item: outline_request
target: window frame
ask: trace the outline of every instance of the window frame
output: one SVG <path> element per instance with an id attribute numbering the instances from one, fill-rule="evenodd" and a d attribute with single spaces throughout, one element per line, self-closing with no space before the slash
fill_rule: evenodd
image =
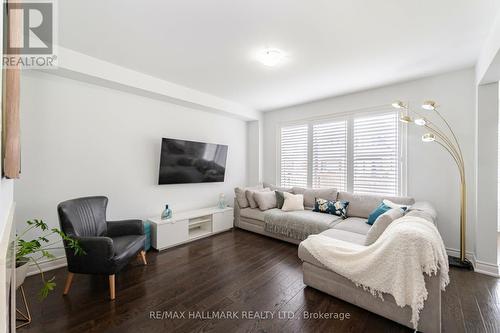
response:
<path id="1" fill-rule="evenodd" d="M 312 159 L 313 151 L 312 147 L 313 141 L 313 125 L 316 124 L 346 120 L 347 124 L 347 187 L 344 191 L 352 192 L 353 188 L 353 142 L 354 144 L 353 134 L 354 118 L 370 115 L 374 116 L 378 114 L 393 113 L 400 114 L 399 110 L 392 109 L 390 105 L 379 106 L 363 109 L 335 113 L 322 116 L 310 117 L 292 121 L 281 122 L 277 124 L 275 132 L 276 136 L 276 183 L 281 186 L 281 128 L 297 125 L 308 125 L 308 160 L 307 187 L 312 189 Z M 407 136 L 408 128 L 407 124 L 398 121 L 398 146 L 400 155 L 399 160 L 398 189 L 398 196 L 407 196 L 407 181 L 408 167 L 407 163 L 408 159 L 407 152 Z"/>

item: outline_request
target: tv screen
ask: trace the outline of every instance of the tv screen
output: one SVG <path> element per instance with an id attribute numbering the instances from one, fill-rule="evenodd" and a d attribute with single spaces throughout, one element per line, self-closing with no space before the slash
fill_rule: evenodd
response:
<path id="1" fill-rule="evenodd" d="M 198 183 L 211 182 L 223 182 L 225 177 L 225 169 L 228 146 L 216 144 L 182 140 L 175 139 L 163 138 L 162 143 L 160 160 L 159 185 L 166 184 Z"/>

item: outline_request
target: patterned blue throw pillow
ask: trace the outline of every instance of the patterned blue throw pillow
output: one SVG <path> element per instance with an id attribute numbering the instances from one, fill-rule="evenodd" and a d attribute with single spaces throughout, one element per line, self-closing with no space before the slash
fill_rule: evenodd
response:
<path id="1" fill-rule="evenodd" d="M 345 219 L 347 216 L 347 207 L 350 203 L 347 201 L 332 201 L 324 199 L 319 198 L 315 198 L 315 205 L 313 211 L 316 212 L 325 213 L 340 216 Z"/>

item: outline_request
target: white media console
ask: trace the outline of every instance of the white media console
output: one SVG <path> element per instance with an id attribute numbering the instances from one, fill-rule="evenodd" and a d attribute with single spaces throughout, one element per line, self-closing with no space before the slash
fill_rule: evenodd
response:
<path id="1" fill-rule="evenodd" d="M 221 209 L 214 207 L 174 213 L 171 219 L 151 218 L 148 219 L 151 225 L 151 244 L 154 249 L 161 250 L 204 237 L 205 237 L 233 228 L 233 208 L 229 207 Z"/>

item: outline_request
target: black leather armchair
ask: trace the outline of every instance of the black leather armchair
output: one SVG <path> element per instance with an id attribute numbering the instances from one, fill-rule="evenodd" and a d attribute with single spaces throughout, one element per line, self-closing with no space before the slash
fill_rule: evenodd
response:
<path id="1" fill-rule="evenodd" d="M 144 229 L 142 220 L 106 221 L 106 211 L 108 198 L 101 196 L 74 199 L 62 202 L 57 206 L 60 225 L 63 232 L 79 241 L 86 254 L 81 256 L 74 255 L 73 251 L 66 247 L 66 254 L 68 265 L 68 275 L 64 290 L 64 296 L 68 293 L 75 273 L 84 274 L 101 274 L 109 276 L 110 294 L 111 299 L 115 299 L 115 274 L 125 266 L 135 255 L 140 255 L 145 266 L 147 263 L 144 248 L 145 240 Z"/>

